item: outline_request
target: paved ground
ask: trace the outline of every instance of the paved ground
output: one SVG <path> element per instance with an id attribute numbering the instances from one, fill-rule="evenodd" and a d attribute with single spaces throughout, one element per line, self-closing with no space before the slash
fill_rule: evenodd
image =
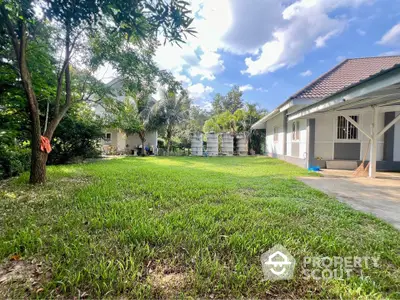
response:
<path id="1" fill-rule="evenodd" d="M 390 223 L 400 230 L 400 173 L 389 173 L 379 172 L 377 178 L 373 179 L 362 177 L 353 177 L 353 171 L 331 170 L 322 170 L 323 177 L 303 177 L 298 179 L 312 187 L 320 190 L 330 195 L 335 196 L 338 200 L 346 203 L 358 210 L 370 213 Z"/>

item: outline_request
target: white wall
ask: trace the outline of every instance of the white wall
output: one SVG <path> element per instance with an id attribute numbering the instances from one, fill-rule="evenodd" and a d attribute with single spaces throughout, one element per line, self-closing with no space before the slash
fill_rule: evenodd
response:
<path id="1" fill-rule="evenodd" d="M 337 117 L 341 114 L 333 112 L 319 115 L 315 117 L 315 158 L 319 157 L 325 160 L 333 160 L 334 156 L 334 142 L 347 143 L 352 143 L 357 142 L 361 143 L 360 160 L 362 160 L 365 154 L 368 161 L 369 155 L 369 151 L 367 154 L 369 139 L 358 129 L 358 140 L 341 140 L 337 139 Z M 284 145 L 283 118 L 283 112 L 266 122 L 266 151 L 267 155 L 274 156 L 283 155 Z M 300 138 L 299 142 L 292 142 L 292 125 L 293 121 L 289 121 L 287 125 L 287 133 L 286 137 L 287 149 L 287 156 L 291 156 L 301 158 L 305 158 L 307 154 L 307 119 L 300 119 Z M 366 134 L 371 132 L 372 111 L 364 111 L 354 110 L 346 112 L 349 115 L 359 115 L 359 123 Z M 395 134 L 394 157 L 394 161 L 400 161 L 400 121 L 395 126 Z M 383 135 L 378 139 L 377 160 L 383 160 L 384 146 L 384 137 Z M 384 126 L 384 113 L 378 113 L 378 133 Z M 299 156 L 293 156 L 292 154 L 292 143 L 299 143 Z M 278 127 L 278 142 L 274 142 L 274 127 Z"/>
<path id="2" fill-rule="evenodd" d="M 337 139 L 337 126 L 336 124 L 339 113 L 325 113 L 315 117 L 315 157 L 320 157 L 325 160 L 332 160 L 334 157 L 334 142 L 347 143 L 361 142 L 360 160 L 364 158 L 365 152 L 367 152 L 369 139 L 358 129 L 358 140 L 341 140 Z M 371 130 L 372 112 L 366 111 L 365 113 L 356 110 L 347 112 L 348 115 L 359 115 L 359 123 L 364 131 L 369 134 Z M 383 135 L 378 139 L 377 160 L 383 160 L 384 139 Z M 378 118 L 378 131 L 384 128 L 384 113 L 379 113 Z M 369 157 L 367 153 L 367 159 Z"/>
<path id="3" fill-rule="evenodd" d="M 290 156 L 303 159 L 306 158 L 307 150 L 307 120 L 303 119 L 299 119 L 301 120 L 292 121 L 288 121 L 287 126 L 287 155 Z M 300 136 L 298 141 L 292 139 L 292 134 L 293 122 L 295 122 L 298 121 L 299 123 L 299 132 Z M 295 154 L 297 153 L 292 152 L 292 145 L 297 143 L 299 148 L 298 155 Z"/>
<path id="4" fill-rule="evenodd" d="M 273 156 L 280 155 L 284 155 L 284 143 L 283 120 L 284 114 L 280 112 L 277 116 L 266 122 L 266 151 L 268 155 Z M 287 124 L 286 145 L 286 155 L 302 159 L 306 157 L 307 153 L 307 120 L 303 119 L 304 120 L 299 120 L 300 130 L 300 137 L 299 141 L 292 141 L 292 125 L 293 121 L 289 121 Z M 297 155 L 292 154 L 292 143 L 299 144 L 299 151 Z M 274 142 L 274 127 L 278 127 L 278 142 Z"/>
<path id="5" fill-rule="evenodd" d="M 111 146 L 115 148 L 118 152 L 125 151 L 126 141 L 126 135 L 122 132 L 118 130 L 112 129 L 111 130 L 107 130 L 106 133 L 111 133 L 111 140 L 109 141 L 102 140 L 101 143 L 103 147 L 104 148 L 102 149 L 107 148 L 107 146 Z"/>
<path id="6" fill-rule="evenodd" d="M 130 135 L 128 136 L 127 141 L 128 149 L 131 150 L 135 149 L 142 144 L 141 141 L 140 137 L 136 134 L 132 135 Z M 153 147 L 155 149 L 157 146 L 157 133 L 155 130 L 154 132 L 150 132 L 146 133 L 145 138 L 146 140 L 144 144 L 147 146 Z"/>
<path id="7" fill-rule="evenodd" d="M 279 113 L 278 115 L 271 119 L 266 122 L 266 151 L 267 155 L 272 156 L 283 155 L 283 144 L 284 140 L 283 123 L 283 113 Z M 278 140 L 276 143 L 274 140 L 274 127 L 278 127 Z"/>
<path id="8" fill-rule="evenodd" d="M 141 144 L 141 140 L 137 134 L 133 135 L 126 136 L 126 134 L 119 130 L 112 129 L 105 132 L 107 133 L 111 133 L 111 139 L 109 142 L 102 140 L 101 144 L 104 147 L 111 146 L 115 147 L 118 152 L 126 152 L 130 153 L 130 150 L 136 149 Z M 145 146 L 150 145 L 156 152 L 157 144 L 157 140 L 158 136 L 156 131 L 152 132 L 146 133 L 146 139 Z"/>

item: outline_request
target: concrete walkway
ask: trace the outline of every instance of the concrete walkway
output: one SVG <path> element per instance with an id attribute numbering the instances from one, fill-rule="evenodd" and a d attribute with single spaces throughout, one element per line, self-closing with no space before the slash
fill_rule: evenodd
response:
<path id="1" fill-rule="evenodd" d="M 304 183 L 329 195 L 335 196 L 338 200 L 348 204 L 355 209 L 372 214 L 390 223 L 395 227 L 400 230 L 400 173 L 388 173 L 378 172 L 376 179 L 372 179 L 363 177 L 353 177 L 353 171 L 331 170 L 322 170 L 323 177 L 303 177 L 298 179 Z"/>

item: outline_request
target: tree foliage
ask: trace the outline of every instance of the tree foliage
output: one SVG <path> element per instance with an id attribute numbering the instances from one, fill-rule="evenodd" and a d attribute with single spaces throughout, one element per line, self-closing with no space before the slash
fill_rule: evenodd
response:
<path id="1" fill-rule="evenodd" d="M 244 93 L 239 90 L 239 86 L 235 86 L 226 94 L 228 95 L 222 96 L 220 93 L 216 94 L 212 102 L 213 114 L 219 114 L 228 111 L 232 114 L 236 111 L 244 106 L 244 101 L 242 98 L 243 94 Z"/>
<path id="2" fill-rule="evenodd" d="M 265 110 L 259 109 L 256 104 L 247 103 L 242 99 L 243 93 L 240 91 L 238 86 L 234 86 L 227 94 L 225 97 L 220 94 L 216 94 L 212 102 L 212 115 L 204 124 L 203 131 L 208 132 L 212 131 L 217 132 L 229 132 L 233 133 L 242 132 L 249 132 L 252 124 L 259 120 L 265 112 Z"/>
<path id="3" fill-rule="evenodd" d="M 73 161 L 81 161 L 84 159 L 100 156 L 100 139 L 104 136 L 103 129 L 103 120 L 94 114 L 92 110 L 84 104 L 73 107 L 67 114 L 60 123 L 55 132 L 52 147 L 53 148 L 48 160 L 49 164 L 62 164 Z"/>
<path id="4" fill-rule="evenodd" d="M 165 136 L 167 144 L 167 154 L 170 154 L 171 142 L 178 132 L 180 127 L 185 127 L 189 120 L 189 115 L 191 104 L 191 102 L 186 91 L 181 91 L 180 93 L 176 93 L 171 91 L 164 91 L 160 100 L 156 102 L 152 110 L 153 123 L 159 124 L 159 128 L 165 130 Z"/>

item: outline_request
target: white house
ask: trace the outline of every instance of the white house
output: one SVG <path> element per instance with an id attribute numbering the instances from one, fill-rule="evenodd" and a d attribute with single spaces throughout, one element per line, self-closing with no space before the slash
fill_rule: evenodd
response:
<path id="1" fill-rule="evenodd" d="M 279 158 L 303 167 L 319 165 L 323 168 L 340 168 L 355 169 L 364 158 L 371 163 L 370 176 L 374 178 L 376 169 L 381 170 L 400 170 L 400 56 L 349 59 L 344 61 L 306 86 L 288 99 L 252 126 L 252 129 L 266 129 L 266 155 Z"/>
<path id="2" fill-rule="evenodd" d="M 101 142 L 102 152 L 109 154 L 113 153 L 120 154 L 137 154 L 141 151 L 142 145 L 141 139 L 138 134 L 130 135 L 126 135 L 122 130 L 116 129 L 108 129 L 106 132 L 104 137 Z M 157 131 L 145 132 L 145 148 L 149 148 L 153 154 L 157 154 L 157 143 L 158 135 Z M 116 78 L 109 83 L 116 91 L 121 90 L 121 86 L 122 82 L 120 78 Z M 102 106 L 98 105 L 95 108 L 95 113 L 103 117 L 107 112 Z M 116 96 L 117 100 L 123 101 L 125 98 L 123 94 Z"/>

